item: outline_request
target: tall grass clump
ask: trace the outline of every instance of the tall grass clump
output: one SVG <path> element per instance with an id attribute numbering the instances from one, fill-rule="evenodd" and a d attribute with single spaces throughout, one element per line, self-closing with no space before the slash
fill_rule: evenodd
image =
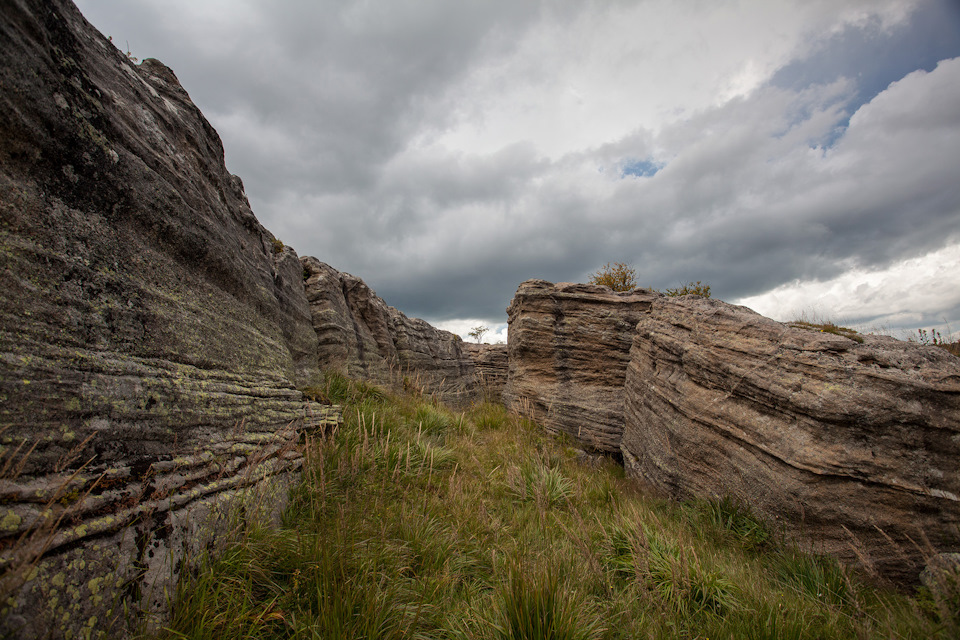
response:
<path id="1" fill-rule="evenodd" d="M 488 402 L 458 413 L 420 394 L 395 395 L 336 374 L 329 374 L 308 394 L 344 405 L 344 423 L 333 432 L 306 441 L 302 474 L 278 528 L 249 528 L 219 555 L 202 559 L 179 587 L 169 628 L 159 633 L 162 638 L 395 638 L 482 640 L 533 638 L 615 639 L 718 638 L 951 638 L 955 630 L 933 600 L 866 585 L 852 572 L 831 560 L 800 552 L 743 504 L 729 498 L 679 504 L 650 497 L 625 478 L 621 466 L 582 455 L 573 440 L 550 437 L 539 426 Z"/>
<path id="2" fill-rule="evenodd" d="M 575 590 L 562 580 L 556 568 L 532 569 L 517 565 L 509 568 L 509 576 L 505 583 L 497 589 L 498 614 L 491 622 L 495 638 L 506 640 L 593 640 L 601 638 L 603 629 L 594 609 L 580 598 Z"/>

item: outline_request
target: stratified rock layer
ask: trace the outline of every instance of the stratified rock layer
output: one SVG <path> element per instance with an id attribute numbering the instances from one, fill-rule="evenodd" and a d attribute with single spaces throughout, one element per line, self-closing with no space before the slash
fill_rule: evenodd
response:
<path id="1" fill-rule="evenodd" d="M 371 380 L 377 383 L 435 394 L 445 402 L 460 405 L 476 398 L 477 390 L 473 360 L 464 353 L 462 339 L 453 333 L 437 329 L 422 320 L 408 317 L 382 300 L 359 278 L 339 271 L 312 257 L 305 257 L 301 259 L 306 292 L 318 341 L 318 364 L 321 369 L 339 370 L 353 377 Z"/>
<path id="2" fill-rule="evenodd" d="M 464 343 L 462 346 L 464 353 L 470 357 L 474 363 L 477 385 L 480 389 L 482 398 L 490 402 L 503 403 L 503 393 L 505 389 L 508 377 L 508 348 L 506 344 L 480 344 Z"/>
<path id="3" fill-rule="evenodd" d="M 14 637 L 122 637 L 126 632 L 124 610 L 161 609 L 184 556 L 206 545 L 234 498 L 262 491 L 276 507 L 300 459 L 290 446 L 303 426 L 337 418 L 325 408 L 304 402 L 295 385 L 316 375 L 316 339 L 303 291 L 300 261 L 255 220 L 239 179 L 226 172 L 220 140 L 168 68 L 153 59 L 136 66 L 94 29 L 67 0 L 18 0 L 0 5 L 0 313 L 0 558 L 3 596 L 0 629 Z M 18 592 L 15 582 L 30 577 Z"/>
<path id="4" fill-rule="evenodd" d="M 903 581 L 915 581 L 925 553 L 960 549 L 960 360 L 939 348 L 908 343 L 881 336 L 862 336 L 862 343 L 841 336 L 779 324 L 747 309 L 712 300 L 687 297 L 656 300 L 638 324 L 626 378 L 625 431 L 621 447 L 628 474 L 676 497 L 734 495 L 774 522 L 815 541 L 815 548 L 859 562 L 882 575 Z"/>
<path id="5" fill-rule="evenodd" d="M 567 433 L 588 447 L 601 452 L 619 454 L 623 423 L 623 388 L 634 328 L 660 294 L 641 289 L 630 292 L 614 292 L 607 287 L 566 283 L 554 284 L 541 280 L 529 280 L 520 285 L 508 309 L 508 378 L 504 398 L 508 407 L 544 425 L 548 430 Z"/>

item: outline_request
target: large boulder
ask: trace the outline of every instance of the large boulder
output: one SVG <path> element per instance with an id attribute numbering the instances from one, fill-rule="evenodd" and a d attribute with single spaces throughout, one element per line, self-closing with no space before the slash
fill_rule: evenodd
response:
<path id="1" fill-rule="evenodd" d="M 623 422 L 623 388 L 635 325 L 661 294 L 643 289 L 626 292 L 615 292 L 604 286 L 564 283 L 555 284 L 541 280 L 528 280 L 520 285 L 508 309 L 508 380 L 503 396 L 508 407 L 542 424 L 550 431 L 568 433 L 589 449 L 619 456 Z"/>
<path id="2" fill-rule="evenodd" d="M 313 257 L 302 257 L 301 262 L 305 288 L 318 341 L 318 366 L 325 370 L 338 370 L 353 377 L 370 380 L 387 386 L 418 390 L 437 395 L 440 399 L 454 405 L 461 405 L 477 398 L 477 389 L 473 359 L 463 351 L 463 340 L 455 334 L 435 328 L 421 319 L 410 318 L 385 302 L 359 278 L 339 271 Z"/>
<path id="3" fill-rule="evenodd" d="M 259 491 L 270 507 L 279 505 L 301 460 L 292 446 L 304 425 L 337 418 L 325 408 L 305 402 L 296 386 L 316 376 L 316 339 L 303 289 L 300 261 L 256 221 L 239 178 L 226 171 L 221 141 L 168 68 L 153 59 L 136 66 L 91 26 L 68 0 L 16 0 L 0 4 L 0 341 L 0 575 L 0 634 L 10 637 L 121 637 L 128 631 L 124 612 L 161 611 L 186 557 L 195 556 L 219 531 L 234 500 Z"/>
<path id="4" fill-rule="evenodd" d="M 819 549 L 862 564 L 866 569 L 897 580 L 916 581 L 925 554 L 960 549 L 960 359 L 935 346 L 923 346 L 880 336 L 847 337 L 778 323 L 743 307 L 691 296 L 657 299 L 638 324 L 626 377 L 625 430 L 621 447 L 627 474 L 677 498 L 734 496 L 786 531 L 801 532 Z"/>

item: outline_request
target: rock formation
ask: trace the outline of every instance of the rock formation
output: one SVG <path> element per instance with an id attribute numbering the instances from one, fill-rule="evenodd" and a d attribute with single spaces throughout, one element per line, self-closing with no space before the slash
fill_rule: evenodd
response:
<path id="1" fill-rule="evenodd" d="M 814 541 L 814 548 L 860 562 L 869 570 L 902 581 L 915 582 L 925 554 L 960 549 L 960 360 L 940 348 L 903 342 L 884 336 L 861 336 L 862 341 L 778 323 L 742 307 L 690 296 L 657 299 L 638 324 L 626 377 L 624 436 L 621 444 L 627 474 L 676 497 L 733 495 L 775 523 Z"/>
<path id="2" fill-rule="evenodd" d="M 338 369 L 353 377 L 370 380 L 384 385 L 420 389 L 454 405 L 461 405 L 476 398 L 477 392 L 473 359 L 464 353 L 462 340 L 455 334 L 434 328 L 423 320 L 408 317 L 379 298 L 361 279 L 346 273 L 342 273 L 312 257 L 303 257 L 301 261 L 306 292 L 318 341 L 318 364 L 321 369 Z"/>
<path id="3" fill-rule="evenodd" d="M 661 294 L 642 289 L 619 293 L 602 286 L 564 283 L 554 284 L 541 280 L 529 280 L 520 285 L 507 311 L 509 327 L 508 353 L 509 371 L 504 397 L 508 407 L 544 425 L 548 430 L 567 433 L 588 447 L 601 452 L 618 455 L 623 427 L 623 387 L 635 325 Z"/>
<path id="4" fill-rule="evenodd" d="M 14 637 L 85 637 L 92 629 L 108 638 L 125 635 L 124 609 L 160 609 L 185 556 L 208 543 L 231 499 L 258 492 L 279 497 L 300 459 L 290 446 L 300 428 L 337 417 L 321 406 L 304 402 L 295 385 L 315 376 L 317 340 L 303 292 L 300 261 L 256 221 L 238 178 L 226 172 L 220 140 L 168 68 L 153 59 L 135 65 L 91 26 L 67 0 L 18 0 L 0 5 L 0 471 L 0 569 L 3 594 L 0 630 Z"/>
<path id="5" fill-rule="evenodd" d="M 506 344 L 485 344 L 463 343 L 462 347 L 465 354 L 469 355 L 474 364 L 477 383 L 483 398 L 490 402 L 503 403 L 503 393 L 505 389 L 508 376 L 508 349 Z"/>

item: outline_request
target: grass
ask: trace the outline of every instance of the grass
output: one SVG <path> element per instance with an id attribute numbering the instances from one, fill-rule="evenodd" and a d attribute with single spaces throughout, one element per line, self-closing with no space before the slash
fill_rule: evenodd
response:
<path id="1" fill-rule="evenodd" d="M 570 441 L 549 437 L 536 425 L 487 402 L 459 414 L 420 396 L 396 396 L 333 374 L 310 393 L 345 403 L 345 424 L 334 433 L 307 443 L 304 473 L 279 528 L 248 527 L 224 553 L 204 560 L 177 591 L 172 622 L 159 638 L 415 638 L 419 639 L 816 638 L 956 638 L 957 624 L 930 594 L 913 597 L 864 585 L 855 575 L 829 559 L 803 553 L 777 536 L 748 507 L 728 499 L 674 504 L 642 495 L 613 461 L 597 465 L 580 462 Z"/>
<path id="2" fill-rule="evenodd" d="M 848 338 L 862 344 L 865 340 L 856 330 L 849 328 L 840 326 L 830 322 L 826 322 L 818 323 L 798 320 L 788 323 L 791 327 L 816 331 L 823 333 L 828 333 Z"/>

